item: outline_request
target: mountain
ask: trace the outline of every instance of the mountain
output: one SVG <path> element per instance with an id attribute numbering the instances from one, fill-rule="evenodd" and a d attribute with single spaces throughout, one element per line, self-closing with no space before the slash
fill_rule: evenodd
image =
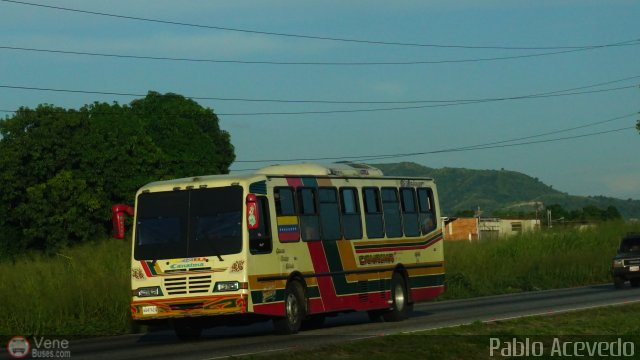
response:
<path id="1" fill-rule="evenodd" d="M 625 219 L 640 218 L 640 200 L 624 200 L 615 198 L 599 196 L 574 196 L 554 189 L 535 178 L 518 172 L 505 170 L 476 170 L 460 168 L 444 168 L 436 169 L 409 162 L 389 164 L 371 164 L 383 171 L 384 175 L 429 177 L 436 180 L 442 211 L 445 216 L 452 216 L 458 211 L 482 209 L 484 216 L 489 216 L 494 211 L 512 209 L 516 209 L 520 211 L 533 211 L 540 202 L 544 206 L 558 204 L 568 210 L 582 209 L 589 204 L 603 209 L 613 205 Z"/>

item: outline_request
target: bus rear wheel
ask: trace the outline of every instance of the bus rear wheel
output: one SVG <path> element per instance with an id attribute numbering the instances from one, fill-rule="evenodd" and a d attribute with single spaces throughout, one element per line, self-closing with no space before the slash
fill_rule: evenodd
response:
<path id="1" fill-rule="evenodd" d="M 391 309 L 382 314 L 383 321 L 392 322 L 400 321 L 407 318 L 410 307 L 408 300 L 409 300 L 405 279 L 401 274 L 396 272 L 393 275 L 391 283 L 391 301 L 392 299 Z"/>
<path id="2" fill-rule="evenodd" d="M 303 318 L 306 316 L 304 302 L 305 300 L 302 285 L 297 281 L 291 281 L 286 287 L 284 296 L 285 316 L 273 319 L 274 328 L 276 333 L 281 334 L 295 334 L 300 330 Z"/>

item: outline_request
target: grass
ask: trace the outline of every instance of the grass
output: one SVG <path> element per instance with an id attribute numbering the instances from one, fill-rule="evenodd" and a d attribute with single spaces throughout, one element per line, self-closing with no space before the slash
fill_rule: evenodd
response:
<path id="1" fill-rule="evenodd" d="M 481 242 L 452 241 L 445 244 L 445 251 L 447 291 L 441 299 L 447 299 L 472 297 L 517 292 L 569 287 L 610 282 L 610 272 L 611 260 L 622 236 L 628 232 L 640 231 L 640 224 L 627 224 L 620 222 L 611 222 L 583 230 L 571 229 L 546 229 L 541 232 L 530 232 L 504 239 L 498 239 Z"/>
<path id="2" fill-rule="evenodd" d="M 21 334 L 26 335 L 96 335 L 121 334 L 129 331 L 130 243 L 111 239 L 94 243 L 84 244 L 61 252 L 52 257 L 36 253 L 31 253 L 16 261 L 0 263 L 0 327 L 0 334 L 8 336 Z"/>
<path id="3" fill-rule="evenodd" d="M 14 262 L 0 262 L 0 335 L 70 335 L 93 336 L 124 334 L 132 331 L 129 306 L 130 296 L 130 242 L 111 239 L 106 239 L 65 250 L 52 257 L 31 253 Z M 462 242 L 446 242 L 445 249 L 447 291 L 442 299 L 462 298 L 533 290 L 558 288 L 610 282 L 609 267 L 620 237 L 627 232 L 640 230 L 640 224 L 609 223 L 581 231 L 570 229 L 555 230 L 524 234 L 516 237 L 476 243 Z"/>
<path id="4" fill-rule="evenodd" d="M 369 340 L 365 340 L 320 347 L 313 349 L 250 357 L 260 359 L 313 360 L 376 359 L 436 359 L 440 360 L 457 359 L 482 359 L 501 358 L 498 350 L 490 357 L 490 338 L 499 339 L 503 349 L 506 342 L 512 343 L 513 339 L 523 344 L 529 339 L 530 343 L 537 342 L 543 343 L 544 355 L 550 355 L 555 339 L 562 342 L 586 342 L 591 344 L 599 342 L 616 342 L 619 338 L 624 342 L 633 342 L 636 355 L 640 348 L 640 329 L 634 320 L 640 311 L 640 304 L 600 308 L 552 315 L 539 316 L 486 323 L 477 322 L 470 325 L 459 326 L 416 333 L 387 336 Z"/>

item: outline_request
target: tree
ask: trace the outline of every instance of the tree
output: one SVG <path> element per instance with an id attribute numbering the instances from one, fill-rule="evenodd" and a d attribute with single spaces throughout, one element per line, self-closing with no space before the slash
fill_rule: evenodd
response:
<path id="1" fill-rule="evenodd" d="M 137 189 L 148 182 L 161 179 L 209 174 L 227 173 L 235 157 L 229 134 L 219 128 L 218 119 L 213 111 L 179 95 L 149 92 L 146 98 L 135 100 L 128 105 L 94 103 L 78 109 L 66 109 L 45 104 L 34 109 L 22 108 L 13 116 L 0 121 L 0 180 L 3 185 L 0 191 L 0 257 L 29 248 L 52 250 L 63 245 L 86 241 L 107 232 L 110 225 L 110 204 L 121 202 L 132 203 Z"/>

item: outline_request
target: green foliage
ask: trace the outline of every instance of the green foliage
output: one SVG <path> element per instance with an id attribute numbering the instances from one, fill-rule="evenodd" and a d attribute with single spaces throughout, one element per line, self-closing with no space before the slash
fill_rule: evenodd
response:
<path id="1" fill-rule="evenodd" d="M 374 164 L 373 166 L 380 168 L 386 175 L 430 177 L 435 179 L 438 187 L 443 216 L 450 216 L 458 211 L 481 208 L 483 216 L 498 216 L 515 217 L 530 215 L 533 219 L 536 210 L 542 210 L 541 204 L 559 204 L 569 212 L 578 211 L 573 215 L 577 216 L 589 205 L 602 209 L 606 209 L 610 206 L 616 209 L 611 215 L 615 218 L 615 211 L 625 218 L 640 218 L 640 200 L 624 200 L 601 196 L 572 196 L 554 189 L 535 178 L 517 172 L 502 170 L 476 170 L 457 168 L 444 168 L 438 169 L 430 168 L 413 163 L 404 162 L 391 164 Z"/>
<path id="2" fill-rule="evenodd" d="M 93 241 L 70 248 L 62 248 L 53 256 L 48 256 L 35 251 L 28 252 L 13 261 L 0 261 L 0 318 L 0 335 L 10 336 L 19 334 L 32 335 L 75 335 L 86 336 L 123 334 L 131 330 L 129 303 L 130 299 L 130 242 L 104 238 L 102 241 Z"/>
<path id="3" fill-rule="evenodd" d="M 111 217 L 110 208 L 113 203 L 133 203 L 136 190 L 145 183 L 161 179 L 209 174 L 226 173 L 235 157 L 229 134 L 219 128 L 218 119 L 213 111 L 179 95 L 150 92 L 145 98 L 136 100 L 127 105 L 95 103 L 77 109 L 66 109 L 44 104 L 34 109 L 22 108 L 12 117 L 0 121 L 0 180 L 3 185 L 0 195 L 0 258 L 31 248 L 53 251 L 60 246 L 84 242 L 108 231 Z"/>
<path id="4" fill-rule="evenodd" d="M 553 204 L 546 207 L 545 213 L 550 210 L 554 224 L 561 223 L 559 224 L 566 223 L 570 224 L 573 223 L 592 223 L 606 221 L 620 220 L 623 218 L 615 206 L 609 206 L 605 209 L 601 209 L 593 205 L 588 205 L 581 209 L 569 211 L 565 210 L 560 204 Z M 548 225 L 548 221 L 546 217 L 544 217 L 543 222 Z"/>
<path id="5" fill-rule="evenodd" d="M 447 299 L 482 296 L 516 292 L 569 287 L 610 282 L 611 278 L 610 272 L 611 260 L 618 248 L 620 239 L 628 232 L 638 232 L 640 225 L 632 223 L 628 224 L 618 221 L 612 221 L 582 230 L 570 228 L 545 229 L 541 231 L 527 232 L 510 237 L 477 242 L 459 241 L 447 241 L 445 245 L 446 280 L 447 290 L 443 297 Z"/>

